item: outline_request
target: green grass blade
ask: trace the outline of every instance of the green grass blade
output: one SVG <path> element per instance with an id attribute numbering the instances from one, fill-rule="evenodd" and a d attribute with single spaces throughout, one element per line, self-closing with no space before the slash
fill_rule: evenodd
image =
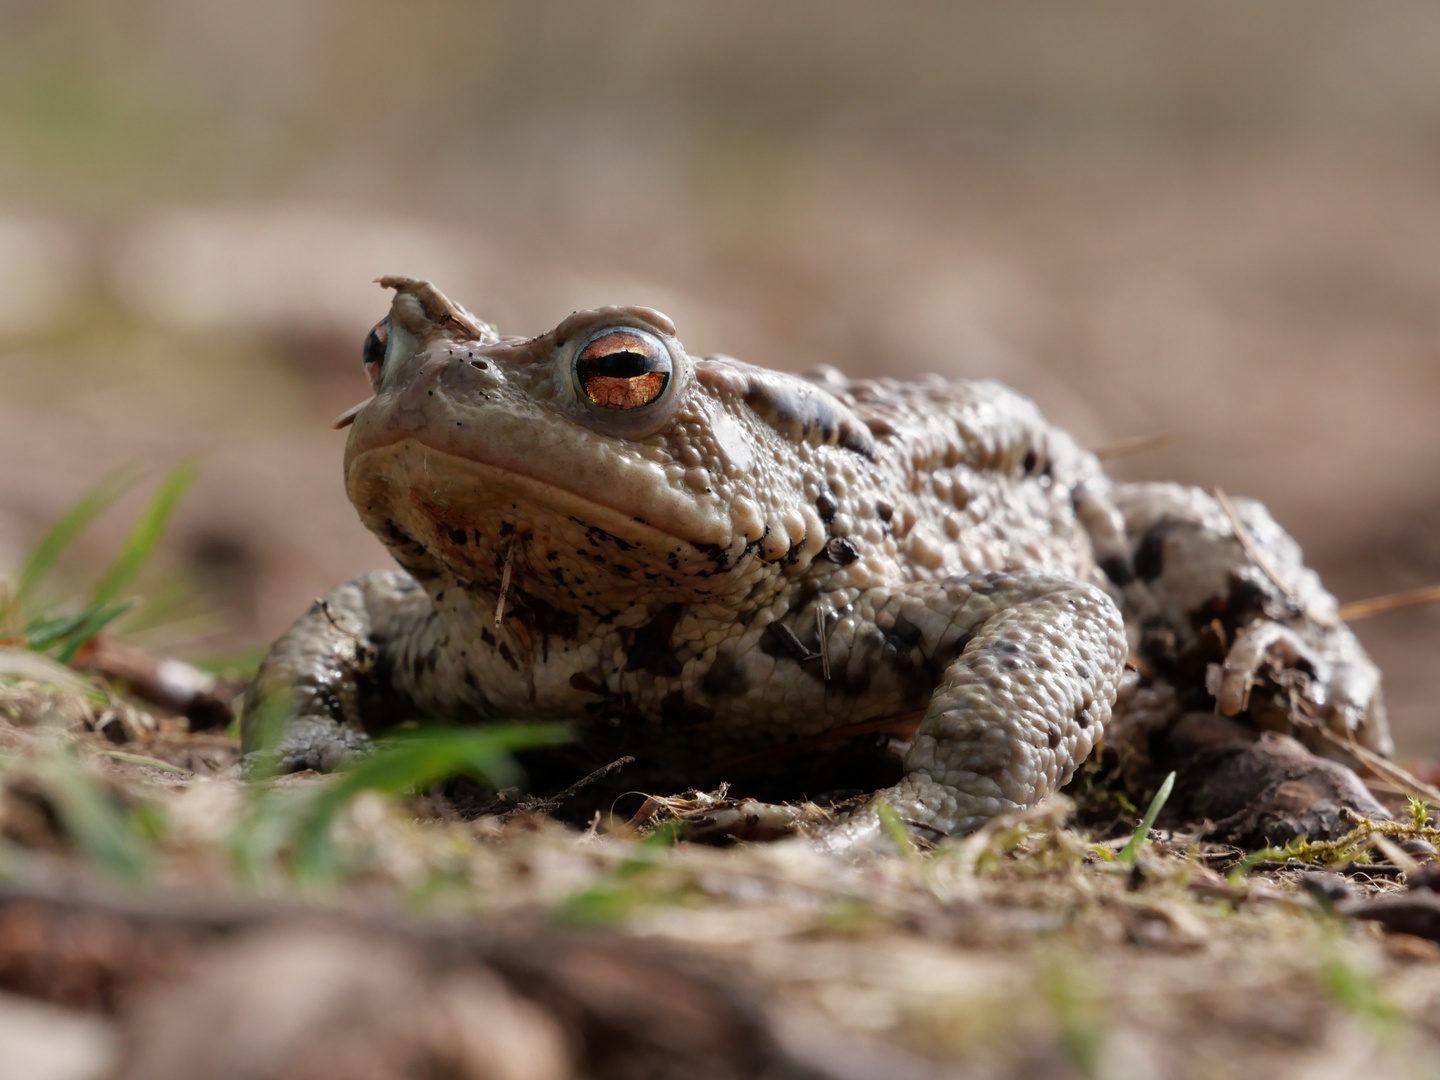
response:
<path id="1" fill-rule="evenodd" d="M 97 606 L 87 609 L 87 618 L 69 639 L 57 657 L 61 663 L 69 664 L 83 646 L 116 619 L 138 605 L 139 599 L 126 600 Z"/>
<path id="2" fill-rule="evenodd" d="M 907 859 L 913 860 L 918 857 L 918 850 L 907 826 L 888 801 L 878 800 L 875 809 L 884 830 L 900 854 Z"/>
<path id="3" fill-rule="evenodd" d="M 34 619 L 26 625 L 23 632 L 28 648 L 35 651 L 42 651 L 63 640 L 80 628 L 93 614 L 95 609 L 87 608 L 79 613 L 50 618 L 42 617 Z"/>
<path id="4" fill-rule="evenodd" d="M 63 553 L 85 529 L 139 479 L 139 472 L 133 465 L 126 465 L 112 472 L 87 492 L 55 521 L 36 544 L 20 568 L 16 581 L 14 603 L 18 607 L 28 599 L 38 585 L 48 576 Z"/>
<path id="5" fill-rule="evenodd" d="M 1167 776 L 1149 805 L 1139 827 L 1119 855 L 1118 860 L 1122 865 L 1133 866 L 1140 849 L 1147 840 L 1150 829 L 1173 790 L 1176 774 L 1173 770 Z"/>
<path id="6" fill-rule="evenodd" d="M 178 503 L 198 474 L 198 465 L 190 458 L 178 464 L 166 477 L 126 539 L 118 555 L 94 589 L 91 602 L 98 605 L 112 602 L 129 585 L 151 555 L 164 533 Z"/>
<path id="7" fill-rule="evenodd" d="M 67 833 L 90 860 L 129 880 L 138 880 L 144 876 L 148 865 L 147 853 L 141 840 L 132 829 L 129 814 L 86 771 L 70 750 L 57 747 L 50 756 L 43 774 L 46 780 L 46 790 Z"/>
<path id="8" fill-rule="evenodd" d="M 369 791 L 392 795 L 429 786 L 455 775 L 473 775 L 499 788 L 516 782 L 520 771 L 510 755 L 517 751 L 557 745 L 570 739 L 569 729 L 563 724 L 506 724 L 475 729 L 430 727 L 400 734 L 377 744 L 376 748 L 347 766 L 328 789 L 318 797 L 295 831 L 294 870 L 299 879 L 317 880 L 330 876 L 335 858 L 329 835 L 335 818 L 360 794 Z"/>

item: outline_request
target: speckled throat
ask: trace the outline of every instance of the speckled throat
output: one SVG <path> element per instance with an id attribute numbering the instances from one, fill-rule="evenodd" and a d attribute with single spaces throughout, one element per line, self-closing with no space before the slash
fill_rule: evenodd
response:
<path id="1" fill-rule="evenodd" d="M 357 454 L 348 473 L 349 494 L 365 525 L 385 543 L 400 564 L 427 586 L 441 578 L 497 598 L 508 561 L 507 605 L 513 610 L 547 609 L 585 621 L 606 621 L 618 611 L 679 603 L 714 602 L 733 608 L 743 598 L 731 595 L 739 589 L 757 603 L 766 591 L 717 545 L 699 545 L 654 527 L 637 516 L 527 476 L 436 450 L 413 438 Z M 739 563 L 753 558 L 742 553 Z"/>

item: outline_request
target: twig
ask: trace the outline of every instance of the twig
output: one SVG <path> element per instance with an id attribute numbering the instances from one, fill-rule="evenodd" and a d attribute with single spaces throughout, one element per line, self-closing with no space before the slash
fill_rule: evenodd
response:
<path id="1" fill-rule="evenodd" d="M 1327 741 L 1349 754 L 1390 783 L 1401 789 L 1406 794 L 1424 800 L 1440 808 L 1440 789 L 1419 779 L 1397 764 L 1351 739 L 1340 736 L 1319 721 L 1302 715 L 1295 715 L 1292 720 L 1302 726 L 1314 731 Z"/>
<path id="2" fill-rule="evenodd" d="M 502 823 L 521 813 L 548 812 L 554 810 L 581 790 L 628 764 L 633 763 L 636 759 L 628 754 L 592 772 L 575 783 L 552 796 L 527 800 L 518 804 L 513 808 L 495 817 Z"/>
<path id="3" fill-rule="evenodd" d="M 374 400 L 374 395 L 342 412 L 331 424 L 332 429 L 339 430 L 346 428 L 352 424 L 360 412 Z"/>
<path id="4" fill-rule="evenodd" d="M 96 755 L 126 763 L 151 767 L 164 772 L 185 775 L 191 775 L 190 771 L 153 757 L 114 750 L 99 750 Z"/>
<path id="5" fill-rule="evenodd" d="M 1260 570 L 1285 594 L 1292 604 L 1303 609 L 1308 616 L 1321 625 L 1333 626 L 1336 621 L 1330 616 L 1321 614 L 1301 603 L 1293 587 L 1279 572 L 1251 535 L 1230 498 L 1222 489 L 1217 487 L 1212 491 L 1215 499 L 1230 520 L 1237 539 L 1246 553 Z"/>
<path id="6" fill-rule="evenodd" d="M 822 662 L 823 679 L 828 682 L 831 676 L 831 668 L 825 622 L 825 614 L 821 607 L 817 604 L 815 612 L 819 652 Z"/>
<path id="7" fill-rule="evenodd" d="M 496 630 L 501 629 L 506 599 L 511 579 L 515 543 L 513 539 L 507 546 L 495 611 L 494 622 Z"/>
<path id="8" fill-rule="evenodd" d="M 170 658 L 159 658 L 105 635 L 97 635 L 80 650 L 75 661 L 76 667 L 98 673 L 108 680 L 123 679 L 134 695 L 147 703 L 187 717 L 190 732 L 226 728 L 234 717 L 217 678 L 185 662 Z M 325 612 L 330 621 L 343 631 L 325 605 Z"/>
<path id="9" fill-rule="evenodd" d="M 1440 602 L 1440 584 L 1380 596 L 1341 605 L 1338 610 L 1339 619 L 1350 622 L 1413 606 Z"/>
<path id="10" fill-rule="evenodd" d="M 1170 432 L 1160 432 L 1151 434 L 1122 438 L 1096 447 L 1091 451 L 1102 460 L 1111 460 L 1147 451 L 1173 441 L 1174 435 Z"/>

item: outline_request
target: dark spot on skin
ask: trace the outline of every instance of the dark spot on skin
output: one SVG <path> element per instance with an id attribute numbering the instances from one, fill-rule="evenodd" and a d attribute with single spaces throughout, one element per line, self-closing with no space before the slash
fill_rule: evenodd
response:
<path id="1" fill-rule="evenodd" d="M 967 584 L 972 594 L 979 596 L 990 596 L 995 590 L 997 580 L 990 573 L 983 575 L 977 575 L 967 580 Z"/>
<path id="2" fill-rule="evenodd" d="M 859 557 L 859 552 L 852 541 L 844 537 L 835 537 L 828 541 L 823 550 L 823 554 L 836 564 L 840 566 L 846 566 L 856 561 Z"/>
<path id="3" fill-rule="evenodd" d="M 390 519 L 386 519 L 383 528 L 387 539 L 394 544 L 416 548 L 422 547 L 416 539 L 399 527 L 397 523 Z"/>
<path id="4" fill-rule="evenodd" d="M 1121 588 L 1128 587 L 1135 579 L 1135 572 L 1130 560 L 1124 556 L 1112 556 L 1101 561 L 1100 566 L 1102 570 L 1115 585 Z"/>
<path id="5" fill-rule="evenodd" d="M 499 647 L 498 653 L 504 661 L 514 670 L 518 671 L 518 664 L 507 643 L 502 642 Z"/>
<path id="6" fill-rule="evenodd" d="M 1022 466 L 1025 473 L 1029 475 L 1034 473 L 1039 462 L 1038 455 L 1032 447 L 1026 454 L 1023 460 Z"/>
<path id="7" fill-rule="evenodd" d="M 570 676 L 568 683 L 574 689 L 588 693 L 603 695 L 606 691 L 587 674 L 583 672 L 576 672 Z"/>
<path id="8" fill-rule="evenodd" d="M 839 445 L 843 448 L 871 460 L 875 458 L 875 448 L 871 431 L 866 426 L 846 421 L 842 426 L 839 435 Z"/>
<path id="9" fill-rule="evenodd" d="M 814 654 L 807 648 L 787 625 L 779 621 L 767 624 L 760 645 L 761 651 L 771 656 L 784 656 L 797 662 L 808 661 Z"/>
<path id="10" fill-rule="evenodd" d="M 725 548 L 717 544 L 693 543 L 693 547 L 712 561 L 717 568 L 725 568 L 728 563 L 728 554 Z M 672 565 L 672 569 L 678 569 L 678 567 Z"/>
<path id="11" fill-rule="evenodd" d="M 480 634 L 481 639 L 484 644 L 493 647 L 495 644 L 495 638 L 489 629 L 482 628 Z"/>
<path id="12" fill-rule="evenodd" d="M 431 568 L 420 565 L 395 553 L 396 562 L 418 582 L 429 582 L 438 579 L 439 574 Z"/>
<path id="13" fill-rule="evenodd" d="M 815 504 L 816 509 L 822 520 L 827 524 L 832 522 L 838 510 L 837 501 L 827 492 L 822 492 L 817 498 Z"/>
<path id="14" fill-rule="evenodd" d="M 478 688 L 477 682 L 472 672 L 467 669 L 463 673 L 462 677 L 465 684 L 472 689 Z"/>
<path id="15" fill-rule="evenodd" d="M 1063 738 L 1063 734 L 1059 726 L 1053 723 L 1047 724 L 1048 746 L 1052 750 L 1057 748 L 1060 744 Z"/>
<path id="16" fill-rule="evenodd" d="M 978 775 L 998 780 L 1003 777 L 1010 763 L 1005 756 L 997 755 L 987 760 L 983 760 L 967 766 Z"/>
<path id="17" fill-rule="evenodd" d="M 556 608 L 544 600 L 516 590 L 511 594 L 513 599 L 513 611 L 535 630 L 545 645 L 544 658 L 548 658 L 548 644 L 551 637 L 566 641 L 572 641 L 578 636 L 578 615 L 573 612 L 566 612 Z"/>
<path id="18" fill-rule="evenodd" d="M 875 509 L 878 516 L 883 520 L 887 522 L 892 520 L 894 509 L 893 505 L 884 499 L 876 501 Z"/>
<path id="19" fill-rule="evenodd" d="M 1020 643 L 1010 639 L 1000 639 L 988 644 L 989 651 L 999 654 L 1014 656 L 1020 655 L 1022 651 L 1022 647 Z"/>
<path id="20" fill-rule="evenodd" d="M 660 712 L 662 720 L 668 724 L 680 726 L 694 726 L 706 724 L 714 718 L 714 712 L 706 707 L 687 703 L 683 691 L 675 690 L 665 694 L 660 703 Z"/>
<path id="21" fill-rule="evenodd" d="M 1088 708 L 1083 708 L 1075 714 L 1075 723 L 1083 730 L 1088 729 L 1094 719 Z"/>
<path id="22" fill-rule="evenodd" d="M 872 673 L 868 666 L 855 669 L 847 668 L 844 675 L 843 688 L 846 695 L 852 697 L 861 697 L 869 692 L 872 682 Z"/>
<path id="23" fill-rule="evenodd" d="M 701 689 L 708 695 L 716 698 L 743 694 L 749 686 L 744 666 L 733 654 L 726 652 L 718 655 L 702 680 Z"/>
<path id="24" fill-rule="evenodd" d="M 1151 582 L 1159 578 L 1164 571 L 1164 545 L 1167 538 L 1177 525 L 1173 519 L 1162 519 L 1146 532 L 1136 549 L 1133 561 L 1134 572 L 1142 581 Z"/>
<path id="25" fill-rule="evenodd" d="M 626 670 L 645 670 L 660 676 L 672 677 L 681 674 L 682 666 L 670 643 L 673 633 L 684 613 L 684 606 L 678 603 L 667 605 L 651 621 L 634 632 L 633 640 L 627 651 Z"/>
<path id="26" fill-rule="evenodd" d="M 923 643 L 923 634 L 919 627 L 908 620 L 902 618 L 897 620 L 893 628 L 885 633 L 886 642 L 897 652 L 908 652 L 917 648 Z"/>
<path id="27" fill-rule="evenodd" d="M 930 660 L 929 665 L 933 680 L 937 683 L 943 674 L 959 657 L 972 639 L 972 635 L 964 634 L 951 643 L 942 643 Z"/>
<path id="28" fill-rule="evenodd" d="M 1229 591 L 1224 604 L 1224 608 L 1234 629 L 1247 622 L 1254 616 L 1265 612 L 1266 604 L 1270 597 L 1263 586 L 1248 578 L 1232 574 L 1229 579 Z"/>
<path id="29" fill-rule="evenodd" d="M 866 418 L 864 422 L 868 430 L 874 437 L 881 438 L 894 434 L 894 430 L 890 424 L 884 419 L 876 417 Z"/>
<path id="30" fill-rule="evenodd" d="M 1088 682 L 1091 677 L 1091 673 L 1088 667 L 1083 664 L 1077 664 L 1074 669 L 1076 675 L 1081 681 Z"/>
<path id="31" fill-rule="evenodd" d="M 745 392 L 745 403 L 759 416 L 787 438 L 814 442 L 836 445 L 873 459 L 875 446 L 870 432 L 845 404 L 827 390 L 788 375 L 754 369 L 750 369 Z"/>
<path id="32" fill-rule="evenodd" d="M 587 527 L 587 538 L 593 546 L 598 546 L 601 541 L 608 543 L 624 551 L 632 550 L 636 545 L 611 534 L 599 528 L 592 525 Z"/>

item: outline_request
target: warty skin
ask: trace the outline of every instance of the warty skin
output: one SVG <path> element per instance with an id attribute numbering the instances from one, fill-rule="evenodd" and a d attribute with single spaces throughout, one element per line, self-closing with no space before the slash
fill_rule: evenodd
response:
<path id="1" fill-rule="evenodd" d="M 1269 555 L 1259 568 L 1227 514 L 1204 492 L 1175 485 L 1111 483 L 1095 457 L 1045 421 L 1031 402 L 993 381 L 849 379 L 830 368 L 799 378 L 720 357 L 690 358 L 665 315 L 639 307 L 580 312 L 535 339 L 503 337 L 424 282 L 394 278 L 395 304 L 365 350 L 375 396 L 354 412 L 345 458 L 346 492 L 401 567 L 341 585 L 271 648 L 247 708 L 246 748 L 255 748 L 262 701 L 279 702 L 288 719 L 281 750 L 284 768 L 331 768 L 380 729 L 407 718 L 569 720 L 597 764 L 630 752 L 684 787 L 726 780 L 721 764 L 874 719 L 921 714 L 900 781 L 833 826 L 821 841 L 841 848 L 875 841 L 877 799 L 931 837 L 966 832 L 1001 812 L 1034 804 L 1066 782 L 1108 727 L 1123 685 L 1146 731 L 1170 721 L 1185 706 L 1178 695 L 1136 694 L 1127 654 L 1194 648 L 1202 614 L 1242 590 L 1247 610 L 1227 615 L 1250 632 L 1225 663 L 1229 704 L 1241 706 L 1264 663 L 1278 656 L 1308 666 L 1314 707 L 1335 727 L 1388 750 L 1377 676 L 1293 542 L 1257 503 L 1238 501 L 1247 541 Z"/>

